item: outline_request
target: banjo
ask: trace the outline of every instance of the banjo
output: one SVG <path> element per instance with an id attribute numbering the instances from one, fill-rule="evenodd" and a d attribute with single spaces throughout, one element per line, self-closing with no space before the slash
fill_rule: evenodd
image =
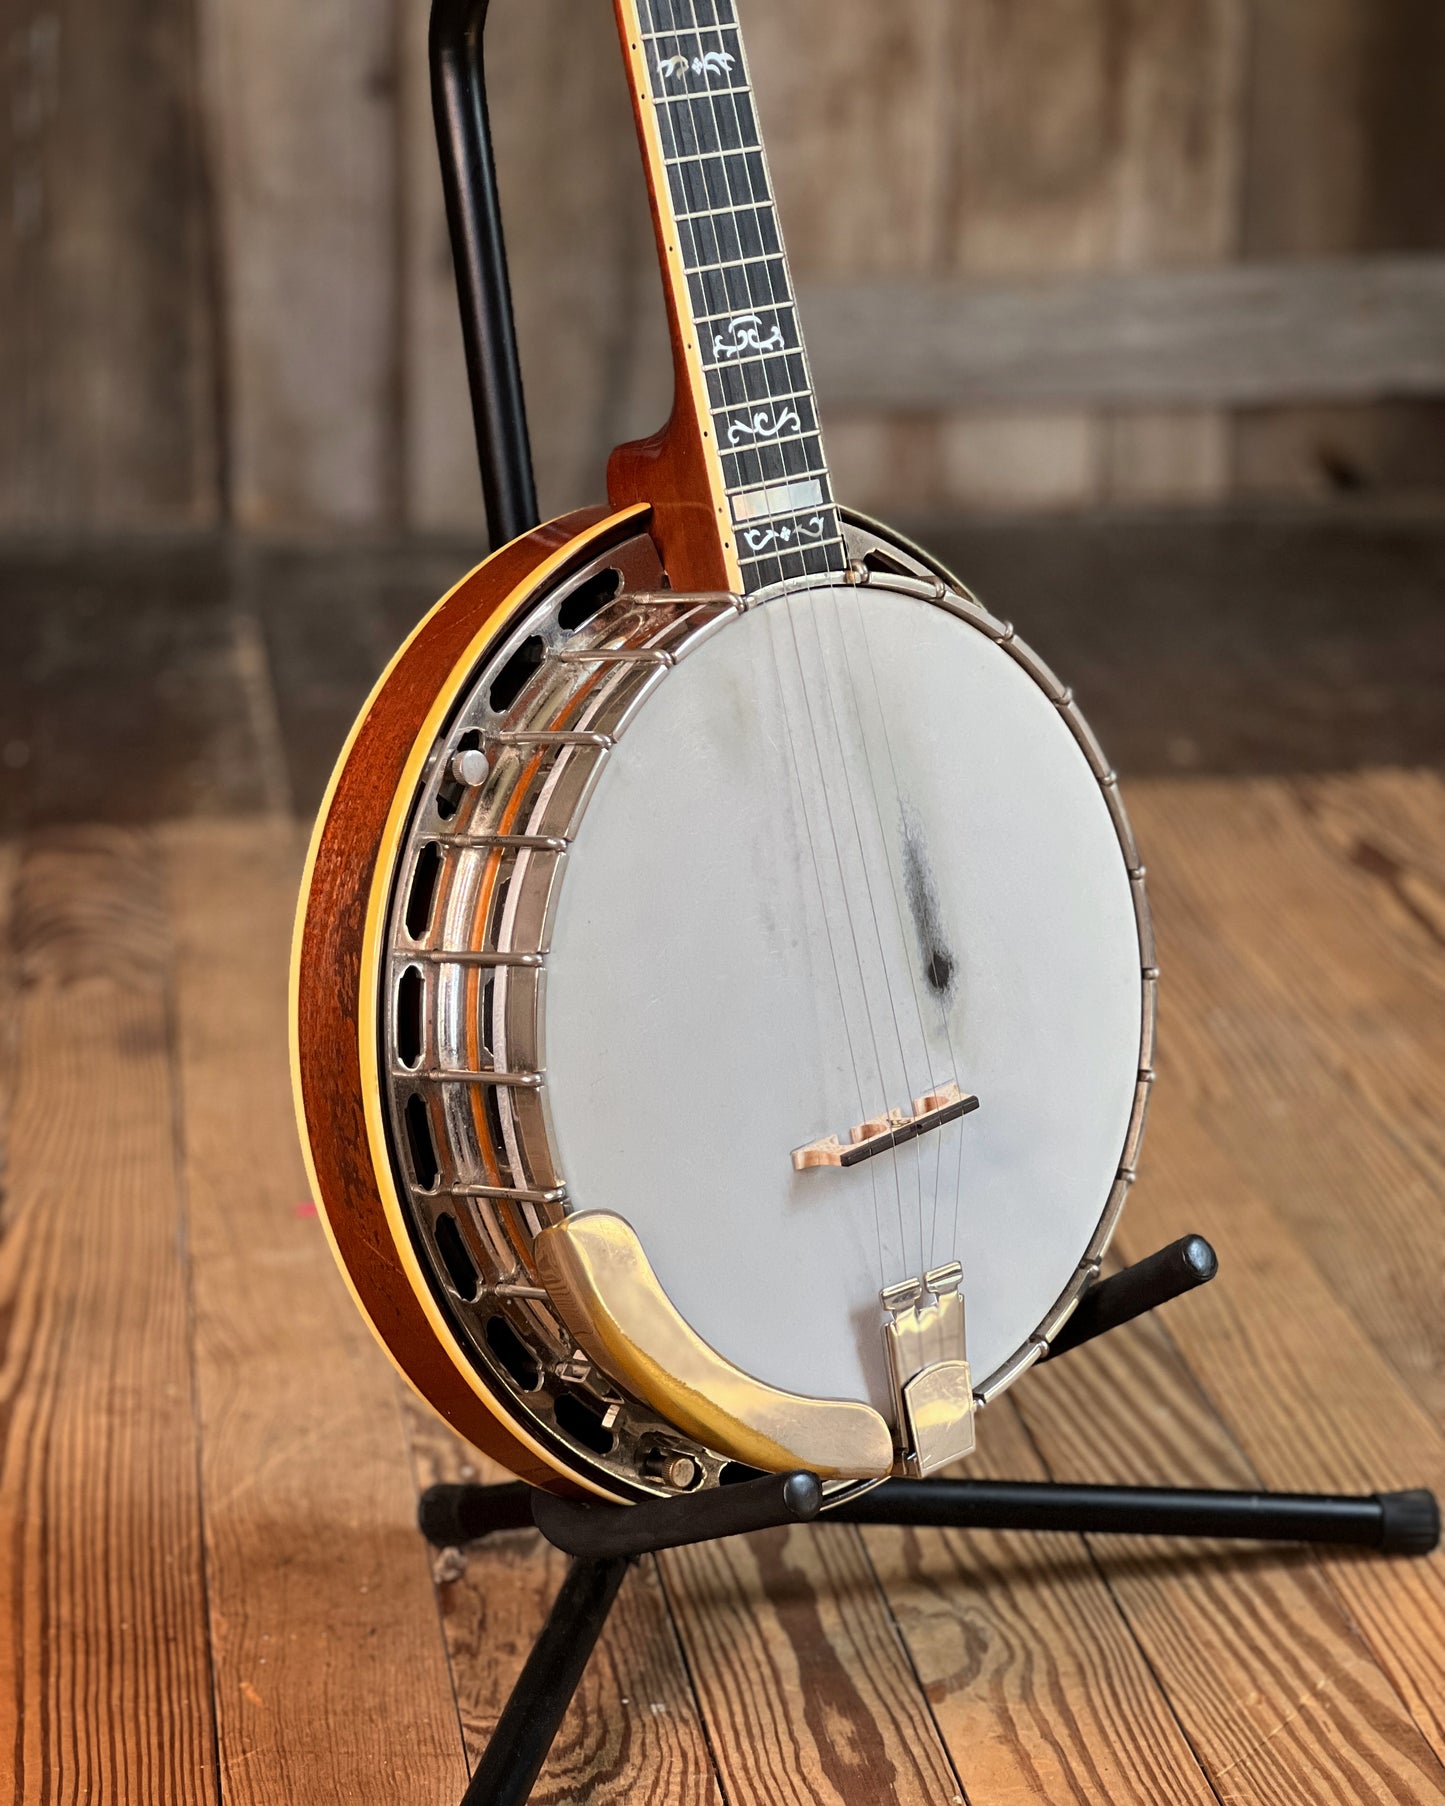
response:
<path id="1" fill-rule="evenodd" d="M 321 809 L 306 869 L 293 960 L 293 1063 L 303 1144 L 328 1238 L 359 1306 L 404 1376 L 465 1438 L 535 1485 L 619 1501 L 678 1495 L 768 1471 L 810 1468 L 834 1500 L 892 1474 L 927 1475 L 971 1452 L 978 1413 L 1044 1354 L 1095 1276 L 1133 1178 L 1150 1086 L 1157 973 L 1141 868 L 1114 774 L 1066 688 L 1020 638 L 923 550 L 836 503 L 733 0 L 614 0 L 656 230 L 675 370 L 675 408 L 660 434 L 612 453 L 605 506 L 569 514 L 499 549 L 442 599 L 396 654 L 356 721 Z"/>

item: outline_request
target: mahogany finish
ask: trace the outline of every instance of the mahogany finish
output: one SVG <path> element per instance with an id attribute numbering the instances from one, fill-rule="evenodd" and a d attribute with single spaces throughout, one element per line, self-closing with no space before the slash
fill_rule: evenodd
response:
<path id="1" fill-rule="evenodd" d="M 641 30 L 635 0 L 614 0 L 661 266 L 674 373 L 674 403 L 668 423 L 651 437 L 617 446 L 607 465 L 608 497 L 614 509 L 645 501 L 653 508 L 652 532 L 672 587 L 685 591 L 740 591 L 742 586 L 729 535 L 725 541 L 719 509 L 726 507 L 709 426 L 698 403 L 699 360 L 682 305 L 685 283 L 665 208 L 666 179 L 638 63 L 637 43 Z"/>
<path id="2" fill-rule="evenodd" d="M 526 1480 L 558 1488 L 559 1476 L 507 1430 L 466 1383 L 435 1334 L 400 1264 L 377 1185 L 367 1136 L 358 1034 L 366 907 L 393 800 L 418 733 L 448 675 L 493 614 L 542 564 L 576 541 L 579 558 L 596 550 L 595 528 L 608 514 L 595 507 L 565 516 L 516 540 L 479 566 L 426 618 L 372 698 L 343 760 L 318 835 L 295 961 L 297 1080 L 321 1205 L 351 1285 L 376 1332 L 412 1384 L 469 1442 Z"/>
<path id="3" fill-rule="evenodd" d="M 652 533 L 665 571 L 675 590 L 701 593 L 737 591 L 738 578 L 725 559 L 710 492 L 701 421 L 687 381 L 681 331 L 675 306 L 669 291 L 668 316 L 673 345 L 676 384 L 673 411 L 666 425 L 649 438 L 620 445 L 612 451 L 607 470 L 608 496 L 614 508 L 647 501 L 653 509 Z"/>

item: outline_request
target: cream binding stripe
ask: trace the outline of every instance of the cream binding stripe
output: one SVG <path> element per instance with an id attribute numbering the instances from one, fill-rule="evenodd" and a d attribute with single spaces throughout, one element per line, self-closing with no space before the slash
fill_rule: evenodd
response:
<path id="1" fill-rule="evenodd" d="M 825 1479 L 886 1477 L 894 1461 L 893 1435 L 883 1417 L 862 1402 L 813 1398 L 778 1390 L 744 1373 L 704 1342 L 674 1308 L 660 1284 L 634 1231 L 624 1219 L 606 1211 L 577 1214 L 539 1234 L 533 1246 L 538 1272 L 556 1310 L 587 1354 L 663 1417 L 706 1446 L 737 1461 L 768 1470 L 809 1469 Z"/>
<path id="2" fill-rule="evenodd" d="M 730 590 L 739 594 L 745 592 L 719 450 L 710 425 L 712 413 L 699 350 L 686 269 L 680 250 L 665 157 L 658 130 L 650 70 L 636 0 L 615 0 L 639 105 L 638 114 L 643 150 L 648 166 L 650 185 L 662 234 L 663 274 L 676 315 L 685 374 L 696 415 L 716 526 Z"/>
<path id="3" fill-rule="evenodd" d="M 454 1367 L 478 1399 L 519 1442 L 569 1480 L 600 1497 L 614 1500 L 620 1496 L 583 1475 L 570 1473 L 514 1416 L 504 1411 L 454 1339 L 417 1258 L 395 1186 L 382 1116 L 377 1054 L 377 981 L 386 905 L 417 784 L 446 716 L 487 650 L 505 633 L 520 611 L 589 546 L 605 545 L 626 524 L 640 524 L 649 514 L 645 505 L 632 505 L 594 522 L 541 562 L 496 606 L 453 667 L 420 728 L 397 789 L 378 853 L 367 910 L 359 991 L 359 1035 L 363 1097 L 373 1169 L 400 1265 L 431 1326 Z M 489 559 L 454 586 L 418 624 L 389 663 L 355 722 L 329 783 L 308 852 L 294 934 L 291 991 L 293 1097 L 310 1184 L 331 1250 L 354 1301 L 399 1373 L 412 1385 L 409 1374 L 365 1309 L 340 1252 L 311 1154 L 296 1035 L 299 957 L 314 868 L 335 795 L 363 725 L 411 645 L 446 604 L 484 568 Z"/>

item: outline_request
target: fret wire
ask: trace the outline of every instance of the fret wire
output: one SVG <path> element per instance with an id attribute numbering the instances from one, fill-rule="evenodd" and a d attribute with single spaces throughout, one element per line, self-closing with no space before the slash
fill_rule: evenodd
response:
<path id="1" fill-rule="evenodd" d="M 703 263 L 691 263 L 684 260 L 684 266 L 689 276 L 702 276 L 721 270 L 748 268 L 763 272 L 769 262 L 775 259 L 780 254 L 773 252 L 756 254 Z M 768 300 L 758 305 L 769 306 L 774 304 L 775 298 L 780 305 L 781 299 L 770 295 Z M 739 309 L 733 307 L 732 312 L 737 313 Z"/>
<path id="2" fill-rule="evenodd" d="M 772 318 L 773 328 L 782 332 L 784 313 L 796 316 L 791 280 L 742 40 L 730 45 L 725 33 L 737 30 L 735 19 L 705 23 L 694 16 L 692 23 L 642 32 L 651 47 L 668 38 L 681 56 L 690 38 L 700 56 L 716 46 L 735 59 L 743 79 L 725 87 L 667 92 L 652 56 L 649 74 L 654 106 L 665 116 L 675 146 L 689 134 L 700 145 L 711 134 L 717 147 L 662 156 L 665 172 L 696 166 L 705 189 L 718 185 L 731 195 L 734 169 L 740 170 L 749 188 L 760 178 L 764 193 L 746 201 L 683 211 L 676 208 L 669 179 L 666 198 L 680 239 L 690 232 L 695 252 L 704 221 L 750 220 L 760 239 L 771 225 L 779 249 L 692 266 L 682 257 L 687 275 L 701 280 L 706 304 L 706 277 L 744 270 L 747 297 L 719 312 L 693 315 L 697 332 L 753 312 Z M 817 424 L 811 371 L 797 330 L 798 343 L 732 360 L 703 361 L 704 371 L 721 377 L 730 369 L 762 368 L 766 394 L 737 402 L 709 403 L 721 456 L 736 460 L 814 441 L 818 463 L 797 471 L 728 488 L 729 497 L 751 496 L 784 483 L 818 480 L 825 497 L 818 507 L 735 525 L 740 563 L 787 569 L 785 559 L 843 546 Z M 811 403 L 814 424 L 807 431 L 734 445 L 727 444 L 728 423 L 764 408 L 774 413 L 797 401 Z M 834 530 L 824 539 L 752 552 L 742 534 L 766 531 L 772 521 L 802 520 L 824 513 Z M 789 381 L 788 359 L 800 360 L 805 389 Z M 762 276 L 767 299 L 753 301 L 754 270 Z M 772 385 L 776 375 L 784 375 L 786 388 L 774 394 Z M 777 357 L 785 360 L 783 372 L 769 367 Z"/>
<path id="3" fill-rule="evenodd" d="M 707 374 L 723 374 L 735 370 L 741 370 L 776 359 L 785 359 L 801 356 L 797 348 L 757 354 L 727 362 L 704 364 L 703 368 Z M 768 399 L 767 395 L 754 398 L 759 401 Z"/>
<path id="4" fill-rule="evenodd" d="M 789 485 L 815 477 L 826 481 L 829 477 L 826 468 L 806 468 L 797 472 L 789 473 L 785 476 L 757 480 L 737 487 L 729 492 L 730 497 L 739 498 L 769 490 L 785 484 Z M 802 514 L 817 511 L 818 507 L 834 505 L 830 492 L 819 503 L 807 508 L 790 510 L 784 512 Z"/>
<path id="5" fill-rule="evenodd" d="M 839 535 L 829 535 L 820 540 L 810 539 L 804 542 L 787 545 L 774 544 L 759 552 L 748 551 L 742 554 L 739 561 L 744 573 L 756 572 L 759 568 L 791 558 L 804 558 L 808 553 L 827 552 L 835 546 L 842 548 L 843 542 Z M 779 574 L 783 576 L 789 575 L 824 574 L 807 572 L 806 567 L 798 572 Z M 756 587 L 764 587 L 760 582 Z"/>
<path id="6" fill-rule="evenodd" d="M 761 146 L 757 145 L 743 146 L 713 149 L 662 159 L 667 169 L 679 168 L 688 163 L 699 163 L 713 159 L 724 160 L 731 157 L 755 157 L 760 154 Z M 757 204 L 773 205 L 772 198 L 770 194 L 765 201 Z"/>
<path id="7" fill-rule="evenodd" d="M 765 543 L 754 547 L 740 537 L 739 549 L 742 562 L 755 564 L 794 552 L 824 550 L 835 543 L 842 544 L 841 524 L 824 521 L 822 537 L 803 536 L 791 531 L 788 540 L 783 540 L 780 532 L 775 532 L 768 542 L 766 522 L 750 529 L 758 534 Z M 793 516 L 779 516 L 778 527 L 793 525 Z M 799 521 L 812 519 L 819 511 L 815 510 L 812 515 L 798 517 Z"/>
<path id="8" fill-rule="evenodd" d="M 760 452 L 802 442 L 819 437 L 818 430 L 815 426 L 806 430 L 801 430 L 781 436 L 734 443 L 730 441 L 724 446 L 719 442 L 720 453 L 723 457 L 740 455 L 752 451 Z M 795 475 L 809 473 L 787 473 L 776 480 L 792 480 Z M 761 402 L 759 406 L 768 406 L 768 402 Z"/>
<path id="9" fill-rule="evenodd" d="M 707 24 L 696 21 L 689 25 L 661 29 L 643 30 L 640 35 L 645 40 L 660 42 L 665 39 L 678 39 L 691 35 L 700 37 L 707 33 L 721 34 L 731 31 L 736 33 L 739 29 L 736 19 L 727 21 Z"/>
<path id="10" fill-rule="evenodd" d="M 691 102 L 700 96 L 687 91 L 676 93 L 659 93 L 654 100 L 657 106 L 669 106 L 685 102 Z M 723 88 L 708 88 L 707 93 L 712 96 L 749 95 L 753 92 L 748 86 L 735 86 Z"/>
<path id="11" fill-rule="evenodd" d="M 659 29 L 659 35 L 667 36 L 690 31 L 738 30 L 738 22 L 735 12 L 731 16 L 718 18 L 711 22 L 705 22 L 695 16 L 689 25 L 676 26 L 669 29 Z M 655 12 L 648 8 L 648 16 L 655 18 Z"/>
<path id="12" fill-rule="evenodd" d="M 760 215 L 765 212 L 775 213 L 774 204 L 770 200 L 742 203 L 732 206 L 702 209 L 689 212 L 674 212 L 674 217 L 678 222 L 712 218 L 720 218 L 751 213 Z M 783 257 L 780 250 L 763 254 L 769 257 Z"/>
<path id="13" fill-rule="evenodd" d="M 719 141 L 723 135 L 722 111 L 729 103 L 724 101 L 721 106 L 709 94 L 708 105 Z M 761 131 L 757 130 L 755 134 L 759 140 L 759 156 L 765 188 L 770 206 L 773 200 L 771 179 L 765 155 L 761 150 Z M 734 127 L 740 139 L 747 135 L 740 104 L 735 98 L 731 103 Z M 783 291 L 791 307 L 791 277 L 784 254 L 780 258 Z M 777 399 L 774 395 L 771 373 L 765 367 L 764 374 L 765 386 L 768 392 L 766 398 L 759 398 L 767 405 L 776 408 Z M 775 267 L 769 264 L 768 260 L 761 260 L 767 275 L 767 288 L 771 294 L 775 284 Z M 744 72 L 748 78 L 747 85 L 751 88 L 751 81 L 742 44 L 739 37 L 738 46 Z M 753 126 L 757 126 L 755 103 L 749 107 Z M 820 438 L 818 444 L 818 460 L 824 463 Z M 804 360 L 804 371 L 811 386 L 811 377 Z M 827 482 L 826 468 L 818 474 Z M 816 403 L 812 410 L 816 429 Z M 751 183 L 752 171 L 750 167 L 748 174 Z M 781 250 L 781 231 L 778 232 L 779 240 Z M 776 218 L 776 208 L 772 205 L 772 210 Z M 750 294 L 752 285 L 750 280 L 749 287 Z M 806 398 L 811 400 L 811 394 Z"/>
<path id="14" fill-rule="evenodd" d="M 770 404 L 812 399 L 812 389 L 804 389 L 777 393 L 773 393 L 736 402 L 725 402 L 713 412 L 720 414 L 735 412 L 742 409 L 756 409 Z"/>
<path id="15" fill-rule="evenodd" d="M 734 259 L 699 264 L 687 263 L 688 274 L 704 274 L 711 269 L 732 267 L 742 264 L 762 266 L 769 263 L 785 263 L 784 253 L 780 250 L 764 250 Z M 704 220 L 712 218 L 725 219 L 730 214 L 699 214 L 674 216 L 680 222 L 685 221 L 690 224 L 699 219 Z"/>
<path id="16" fill-rule="evenodd" d="M 738 524 L 738 532 L 743 533 L 750 531 L 763 532 L 771 525 L 786 525 L 794 521 L 809 521 L 820 515 L 837 517 L 837 510 L 835 504 L 827 503 L 808 509 L 781 511 L 773 516 L 762 516 Z M 823 539 L 809 542 L 815 544 L 825 544 L 835 538 L 841 541 L 841 524 L 836 524 L 831 532 L 826 531 L 829 523 L 825 520 L 825 534 Z M 756 558 L 765 554 L 750 550 L 745 556 Z"/>
<path id="17" fill-rule="evenodd" d="M 808 539 L 800 543 L 780 544 L 776 542 L 764 549 L 756 552 L 749 550 L 741 555 L 739 563 L 745 567 L 750 565 L 755 567 L 792 558 L 802 558 L 808 553 L 826 551 L 835 545 L 841 548 L 843 542 L 840 535 L 828 535 L 821 539 Z M 797 575 L 808 574 L 799 571 Z"/>
<path id="18" fill-rule="evenodd" d="M 679 38 L 689 35 L 701 35 L 707 32 L 723 32 L 737 29 L 736 21 L 731 21 L 708 24 L 695 20 L 692 24 L 663 28 L 643 29 L 640 35 L 644 38 L 659 42 L 668 38 Z"/>
<path id="19" fill-rule="evenodd" d="M 755 268 L 760 270 L 772 263 L 784 263 L 783 273 L 786 279 L 786 270 L 785 261 L 781 252 L 776 252 L 757 257 L 746 257 L 714 263 L 688 267 L 687 273 L 691 275 L 702 275 L 723 270 L 741 268 Z M 773 304 L 768 302 L 760 304 L 765 306 Z M 740 310 L 732 309 L 733 314 Z M 704 316 L 710 318 L 716 316 Z"/>
<path id="20" fill-rule="evenodd" d="M 756 308 L 751 306 L 731 307 L 716 313 L 694 316 L 694 322 L 698 327 L 728 321 L 748 312 L 782 310 L 796 312 L 796 305 L 790 298 L 757 304 Z M 767 356 L 801 355 L 801 345 L 758 355 L 758 361 Z M 726 363 L 708 367 L 725 369 L 735 366 Z M 739 363 L 749 361 L 740 359 Z M 694 270 L 691 274 L 701 273 Z"/>
<path id="21" fill-rule="evenodd" d="M 793 401 L 813 398 L 811 387 L 793 387 L 796 380 L 791 369 L 777 373 L 777 379 L 786 385 L 783 390 L 771 388 L 773 373 L 765 373 L 770 385 L 766 391 L 758 392 L 747 388 L 747 377 L 740 386 L 721 382 L 710 386 L 710 391 L 717 388 L 723 397 L 716 405 L 720 411 L 731 411 L 741 408 L 755 408 L 769 401 Z M 802 360 L 796 352 L 778 355 L 791 365 L 800 365 Z M 709 371 L 709 375 L 723 375 L 724 371 Z M 740 388 L 742 393 L 733 393 L 734 388 Z"/>
<path id="22" fill-rule="evenodd" d="M 707 376 L 726 376 L 729 370 L 745 370 L 756 363 L 766 363 L 768 358 L 745 358 L 736 363 L 711 363 L 705 366 Z M 747 396 L 741 401 L 722 401 L 721 408 L 754 408 L 762 401 L 768 401 L 771 391 L 770 387 L 768 393 L 761 396 Z M 769 358 L 797 358 L 796 350 L 776 350 L 768 354 Z M 803 390 L 791 390 L 788 396 L 814 396 L 810 387 Z"/>
<path id="23" fill-rule="evenodd" d="M 777 543 L 776 538 L 772 544 L 759 551 L 748 550 L 741 555 L 740 562 L 743 566 L 757 566 L 792 557 L 801 557 L 810 552 L 826 551 L 836 545 L 841 547 L 843 542 L 840 534 L 829 534 L 821 539 L 810 538 L 799 543 Z"/>
<path id="24" fill-rule="evenodd" d="M 770 525 L 784 526 L 796 521 L 808 521 L 819 515 L 836 515 L 836 510 L 830 506 L 791 514 L 781 514 L 770 519 L 762 518 L 756 523 L 748 523 L 739 530 L 744 533 L 749 531 L 764 533 Z M 829 531 L 829 523 L 825 520 L 823 537 L 804 541 L 804 547 L 816 547 L 842 541 L 841 525 L 834 526 Z M 754 560 L 776 554 L 763 549 L 753 549 L 749 547 L 743 554 L 745 560 Z"/>
<path id="25" fill-rule="evenodd" d="M 773 201 L 769 199 L 746 201 L 734 204 L 710 206 L 683 211 L 673 210 L 676 223 L 691 223 L 698 220 L 727 220 L 752 215 L 754 223 L 761 234 L 766 224 L 771 224 L 778 239 L 777 248 L 760 252 L 758 256 L 786 261 L 780 226 Z"/>

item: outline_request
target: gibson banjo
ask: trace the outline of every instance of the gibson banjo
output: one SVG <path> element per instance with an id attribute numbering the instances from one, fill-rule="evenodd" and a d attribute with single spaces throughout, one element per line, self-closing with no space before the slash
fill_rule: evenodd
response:
<path id="1" fill-rule="evenodd" d="M 461 1434 L 535 1485 L 627 1501 L 716 1486 L 757 1470 L 813 1469 L 835 1497 L 891 1474 L 927 1475 L 972 1450 L 976 1415 L 1045 1352 L 1096 1273 L 1133 1176 L 1150 1084 L 1156 975 L 1142 871 L 1113 774 L 1066 688 L 1024 643 L 925 552 L 835 503 L 733 0 L 616 0 L 668 306 L 677 395 L 664 431 L 612 454 L 607 506 L 570 514 L 505 546 L 456 585 L 401 647 L 357 720 L 318 817 L 298 919 L 293 979 L 297 1103 L 317 1200 L 355 1300 L 406 1377 Z"/>

